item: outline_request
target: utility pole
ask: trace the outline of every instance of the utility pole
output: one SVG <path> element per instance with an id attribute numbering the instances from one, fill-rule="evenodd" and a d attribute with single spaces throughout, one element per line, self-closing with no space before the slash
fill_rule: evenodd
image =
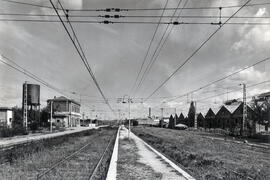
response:
<path id="1" fill-rule="evenodd" d="M 161 120 L 163 120 L 163 116 L 164 108 L 161 108 Z"/>
<path id="2" fill-rule="evenodd" d="M 84 121 L 85 123 L 84 115 L 85 117 L 85 113 L 83 112 L 82 116 L 83 124 L 85 124 Z"/>
<path id="3" fill-rule="evenodd" d="M 53 100 L 51 100 L 50 107 L 50 131 L 52 134 L 52 120 L 53 106 Z"/>
<path id="4" fill-rule="evenodd" d="M 196 101 L 193 101 L 194 105 L 195 116 L 194 119 L 194 128 L 197 129 L 197 108 Z"/>
<path id="5" fill-rule="evenodd" d="M 27 80 L 23 85 L 23 125 L 25 128 L 27 132 L 28 126 L 28 99 L 27 92 L 28 94 L 27 89 Z"/>
<path id="6" fill-rule="evenodd" d="M 163 114 L 164 108 L 161 108 L 161 112 L 160 125 L 162 129 L 163 127 L 164 122 L 163 118 Z"/>
<path id="7" fill-rule="evenodd" d="M 129 125 L 128 138 L 130 138 L 130 119 L 131 121 L 130 117 L 131 119 L 130 114 L 131 114 L 130 111 L 130 106 L 131 100 L 130 95 L 128 99 L 129 109 Z"/>
<path id="8" fill-rule="evenodd" d="M 174 127 L 175 127 L 177 119 L 176 118 L 176 114 L 177 116 L 176 112 L 176 108 L 174 108 L 174 115 L 175 113 L 174 120 Z"/>
<path id="9" fill-rule="evenodd" d="M 239 84 L 243 86 L 243 115 L 242 130 L 242 136 L 243 134 L 244 133 L 247 119 L 247 111 L 246 96 L 246 85 L 245 83 L 241 83 L 243 84 Z"/>
<path id="10" fill-rule="evenodd" d="M 132 98 L 128 95 L 125 95 L 124 95 L 122 99 L 122 103 L 123 103 L 128 103 L 128 127 L 129 125 L 128 130 L 128 138 L 130 138 L 130 128 L 131 114 L 131 108 L 130 107 L 132 102 Z M 117 102 L 119 103 L 121 99 L 122 98 L 118 98 Z M 126 96 L 128 97 L 128 101 L 126 102 L 125 99 Z"/>

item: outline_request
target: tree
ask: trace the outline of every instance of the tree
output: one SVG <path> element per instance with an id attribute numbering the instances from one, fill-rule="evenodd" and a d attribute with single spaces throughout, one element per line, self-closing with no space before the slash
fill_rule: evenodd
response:
<path id="1" fill-rule="evenodd" d="M 188 114 L 188 126 L 190 127 L 194 127 L 195 113 L 195 105 L 193 101 L 192 101 L 190 105 L 189 111 Z"/>
<path id="2" fill-rule="evenodd" d="M 176 122 L 176 124 L 184 124 L 184 120 L 185 118 L 183 114 L 181 113 L 178 118 Z"/>
<path id="3" fill-rule="evenodd" d="M 174 117 L 171 115 L 169 119 L 169 121 L 168 128 L 173 129 L 174 129 L 175 125 L 174 121 Z"/>
<path id="4" fill-rule="evenodd" d="M 48 107 L 46 107 L 42 109 L 40 113 L 40 122 L 42 127 L 49 127 L 50 125 L 48 121 L 48 120 L 50 116 L 49 110 Z"/>
<path id="5" fill-rule="evenodd" d="M 22 108 L 20 108 L 16 106 L 12 108 L 13 112 L 13 123 L 12 121 L 13 125 L 11 126 L 16 127 L 23 127 L 23 121 L 22 112 Z"/>
<path id="6" fill-rule="evenodd" d="M 251 102 L 251 106 L 254 111 L 258 116 L 258 119 L 254 120 L 260 124 L 265 125 L 265 130 L 268 131 L 268 128 L 270 124 L 270 99 L 268 98 L 256 98 L 254 97 Z"/>

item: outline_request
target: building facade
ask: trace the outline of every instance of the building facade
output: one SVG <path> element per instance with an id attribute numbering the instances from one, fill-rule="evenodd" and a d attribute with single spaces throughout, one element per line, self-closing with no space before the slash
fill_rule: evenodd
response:
<path id="1" fill-rule="evenodd" d="M 55 123 L 56 126 L 67 127 L 73 127 L 80 126 L 80 120 L 81 116 L 80 111 L 80 103 L 77 102 L 62 96 L 57 98 L 47 100 L 48 106 L 49 107 L 51 107 L 51 102 L 52 104 L 52 108 L 53 114 L 52 112 L 53 121 L 51 122 Z"/>
<path id="2" fill-rule="evenodd" d="M 12 108 L 2 107 L 0 107 L 0 127 L 7 127 L 12 128 L 13 116 L 13 112 Z"/>

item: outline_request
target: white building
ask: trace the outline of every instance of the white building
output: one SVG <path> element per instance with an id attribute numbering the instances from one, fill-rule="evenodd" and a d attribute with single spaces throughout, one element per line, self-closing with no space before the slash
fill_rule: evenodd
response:
<path id="1" fill-rule="evenodd" d="M 4 107 L 0 107 L 0 127 L 7 127 L 11 128 L 12 126 L 13 117 L 13 113 L 12 108 Z"/>

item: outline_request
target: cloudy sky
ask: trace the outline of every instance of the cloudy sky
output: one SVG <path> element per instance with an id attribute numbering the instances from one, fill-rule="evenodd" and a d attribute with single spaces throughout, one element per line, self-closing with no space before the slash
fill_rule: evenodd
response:
<path id="1" fill-rule="evenodd" d="M 117 98 L 122 97 L 127 94 L 131 94 L 134 99 L 132 106 L 132 116 L 146 116 L 148 107 L 154 107 L 153 112 L 159 116 L 161 106 L 166 107 L 165 114 L 173 113 L 175 106 L 178 113 L 188 107 L 187 102 L 191 100 L 197 100 L 236 90 L 227 94 L 199 101 L 198 105 L 201 110 L 213 106 L 220 106 L 224 100 L 234 98 L 241 98 L 241 90 L 240 83 L 251 85 L 270 79 L 270 62 L 267 61 L 193 94 L 168 102 L 163 97 L 172 97 L 184 94 L 270 56 L 270 34 L 269 25 L 250 25 L 246 24 L 236 25 L 229 24 L 222 27 L 220 31 L 184 66 L 158 91 L 146 102 L 142 99 L 147 97 L 179 66 L 216 30 L 219 26 L 207 25 L 184 25 L 174 26 L 172 32 L 167 40 L 156 61 L 142 85 L 135 93 L 131 90 L 157 25 L 153 24 L 108 24 L 72 23 L 92 69 L 105 95 L 117 113 L 120 108 L 122 113 L 127 111 L 127 105 L 117 103 Z M 104 104 L 100 95 L 91 78 L 75 50 L 62 25 L 57 22 L 49 22 L 45 23 L 4 21 L 0 21 L 0 53 L 62 91 L 66 95 L 79 101 L 81 95 L 83 112 L 88 116 L 93 115 L 92 109 L 101 116 L 111 116 L 108 107 Z M 21 106 L 22 85 L 24 81 L 38 83 L 0 62 L 0 106 Z M 166 0 L 61 0 L 65 9 L 80 9 L 129 8 L 162 8 L 165 4 Z M 0 13 L 44 14 L 56 15 L 52 9 L 17 4 L 0 0 Z M 212 7 L 242 5 L 247 0 L 188 0 L 186 7 Z M 270 5 L 246 6 L 235 16 L 261 17 L 270 16 Z M 219 9 L 200 9 L 192 10 L 182 10 L 181 15 L 219 16 Z M 166 25 L 160 25 L 155 38 L 144 68 L 146 67 L 165 30 Z M 48 98 L 62 95 L 57 92 L 41 85 L 41 102 L 43 108 Z M 265 83 L 248 89 L 246 95 L 250 96 L 270 90 L 270 83 Z M 118 13 L 110 13 L 123 15 L 152 15 L 157 16 L 161 15 L 162 11 L 129 11 Z M 58 20 L 57 17 L 27 17 L 0 15 L 0 19 L 33 19 Z M 270 22 L 268 18 L 247 18 L 245 19 L 233 19 L 229 22 L 237 22 L 246 23 L 250 22 L 265 23 Z M 158 18 L 123 18 L 115 21 L 146 21 L 157 22 Z M 15 0 L 21 2 L 26 2 L 40 5 L 51 6 L 49 0 Z M 101 12 L 78 11 L 80 12 L 70 12 L 70 15 L 104 15 L 109 13 Z M 180 19 L 185 22 L 218 22 L 218 18 L 210 19 L 190 19 Z M 230 16 L 239 8 L 222 8 L 222 16 Z M 83 18 L 71 18 L 71 20 L 87 20 L 100 21 L 105 19 L 85 17 Z M 176 7 L 180 0 L 169 0 L 167 7 Z M 252 0 L 250 4 L 269 2 L 266 0 Z M 163 15 L 172 15 L 174 11 L 166 11 Z M 187 0 L 183 0 L 180 7 L 184 5 Z M 170 21 L 167 17 L 161 21 Z M 75 96 L 70 92 L 76 92 Z"/>

